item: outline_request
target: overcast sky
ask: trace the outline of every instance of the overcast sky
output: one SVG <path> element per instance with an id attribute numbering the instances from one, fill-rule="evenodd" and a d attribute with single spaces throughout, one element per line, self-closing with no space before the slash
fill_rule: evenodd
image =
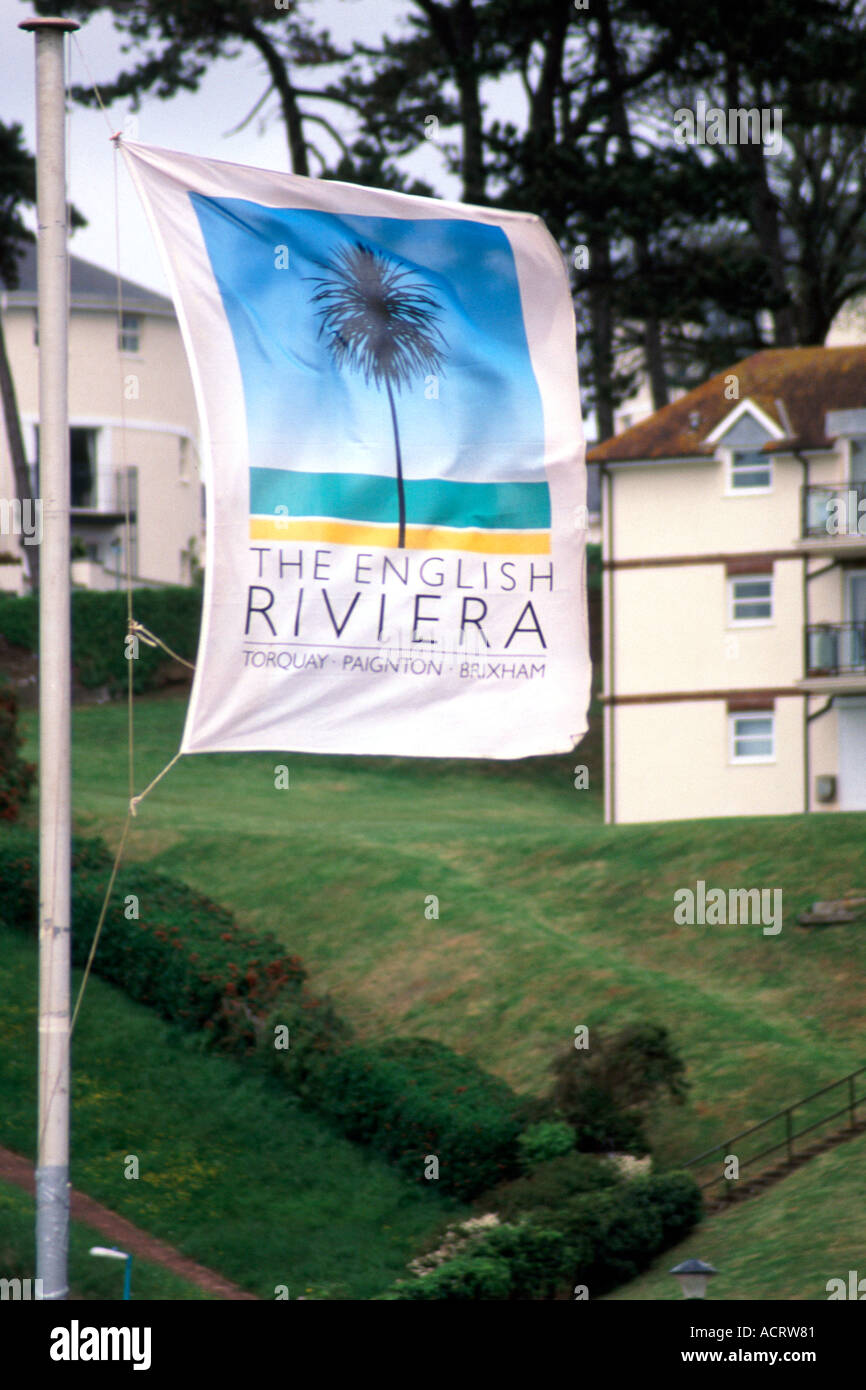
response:
<path id="1" fill-rule="evenodd" d="M 238 134 L 227 135 L 248 113 L 267 85 L 263 65 L 252 49 L 244 49 L 236 59 L 218 61 L 195 93 L 183 93 L 168 102 L 146 97 L 136 117 L 138 130 L 127 133 L 144 143 L 238 163 L 280 170 L 289 169 L 284 126 L 275 117 L 261 133 L 257 117 Z M 113 271 L 116 266 L 115 233 L 114 151 L 104 113 L 71 103 L 68 127 L 69 153 L 69 197 L 89 221 L 70 241 L 70 252 Z M 35 150 L 34 38 L 15 26 L 33 12 L 22 0 L 0 0 L 0 50 L 3 54 L 3 79 L 0 85 L 0 120 L 22 122 L 29 148 Z M 167 294 L 161 262 L 138 199 L 122 162 L 118 159 L 120 270 L 125 277 Z M 342 44 L 359 37 L 369 43 L 380 39 L 384 30 L 395 34 L 408 6 L 401 0 L 318 0 L 308 11 Z M 103 82 L 114 79 L 124 60 L 110 17 L 98 15 L 67 41 L 71 85 L 84 84 Z M 458 186 L 442 174 L 436 151 L 427 145 L 413 161 L 413 170 L 433 182 L 444 196 L 459 197 Z M 321 103 L 318 108 L 344 134 L 351 131 L 351 119 L 340 105 Z M 118 102 L 108 109 L 112 130 L 123 129 L 132 112 L 128 102 Z M 324 85 L 325 77 L 311 72 L 302 76 L 303 86 Z"/>

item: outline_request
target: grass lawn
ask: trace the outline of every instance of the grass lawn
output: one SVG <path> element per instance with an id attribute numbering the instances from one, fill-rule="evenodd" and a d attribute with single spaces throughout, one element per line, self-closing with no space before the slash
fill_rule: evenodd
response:
<path id="1" fill-rule="evenodd" d="M 68 1271 L 71 1298 L 115 1301 L 121 1298 L 125 1265 L 89 1255 L 90 1246 L 108 1244 L 102 1233 L 80 1222 L 70 1222 Z M 30 1279 L 34 1278 L 34 1198 L 15 1186 L 0 1181 L 0 1277 Z M 210 1296 L 194 1285 L 149 1261 L 134 1257 L 132 1269 L 131 1301 L 156 1300 L 207 1300 Z"/>
<path id="2" fill-rule="evenodd" d="M 866 937 L 857 926 L 806 933 L 793 919 L 811 900 L 866 886 L 862 815 L 727 819 L 610 828 L 601 823 L 598 745 L 592 741 L 573 756 L 502 764 L 270 754 L 198 755 L 183 759 L 141 806 L 127 845 L 128 856 L 167 870 L 234 909 L 246 922 L 270 927 L 306 960 L 316 989 L 328 989 L 365 1036 L 410 1032 L 440 1039 L 527 1091 L 542 1089 L 553 1050 L 572 1038 L 575 1025 L 649 1017 L 670 1026 L 694 1085 L 685 1107 L 668 1110 L 654 1127 L 660 1159 L 680 1161 L 866 1061 L 861 1013 Z M 121 703 L 74 710 L 74 812 L 77 825 L 116 843 L 126 810 L 126 710 Z M 699 879 L 711 886 L 782 888 L 786 923 L 779 937 L 764 936 L 759 926 L 675 926 L 672 893 Z M 177 750 L 186 706 L 182 699 L 144 698 L 136 703 L 136 786 L 139 791 Z M 573 788 L 576 761 L 590 766 L 590 791 Z M 290 769 L 290 789 L 274 790 L 274 767 L 284 762 Z M 35 715 L 21 717 L 31 757 L 35 754 Z M 425 899 L 439 897 L 439 920 L 425 918 Z"/>
<path id="3" fill-rule="evenodd" d="M 641 1277 L 606 1296 L 610 1301 L 675 1300 L 682 1298 L 677 1281 L 667 1271 L 685 1259 L 695 1257 L 709 1261 L 719 1272 L 710 1282 L 707 1300 L 827 1300 L 827 1280 L 841 1277 L 847 1285 L 849 1269 L 866 1276 L 866 1210 L 862 1197 L 862 1177 L 866 1156 L 866 1136 L 860 1136 L 818 1157 L 756 1198 L 738 1204 L 728 1212 L 712 1217 L 679 1246 L 669 1250 Z"/>
<path id="4" fill-rule="evenodd" d="M 407 1261 L 448 1216 L 468 1210 L 404 1179 L 384 1162 L 335 1134 L 324 1122 L 306 1113 L 279 1084 L 236 1061 L 202 1053 L 194 1036 L 183 1033 L 99 978 L 91 977 L 72 1045 L 71 1179 L 73 1186 L 263 1298 L 273 1299 L 277 1285 L 287 1285 L 290 1298 L 368 1299 L 405 1273 Z M 32 1158 L 34 1153 L 36 1074 L 36 943 L 22 934 L 0 926 L 0 958 L 3 962 L 4 999 L 0 1012 L 0 1142 Z M 85 1276 L 76 1255 L 73 1278 L 80 1288 L 100 1287 L 98 1273 Z M 139 1158 L 139 1179 L 124 1178 L 128 1155 Z M 139 1297 L 177 1296 L 146 1292 L 156 1284 L 136 1277 Z M 4 1207 L 0 1204 L 0 1251 L 3 1247 Z"/>

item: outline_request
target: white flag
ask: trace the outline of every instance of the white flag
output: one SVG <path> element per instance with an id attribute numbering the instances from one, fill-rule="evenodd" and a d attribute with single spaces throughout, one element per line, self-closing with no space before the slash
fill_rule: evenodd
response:
<path id="1" fill-rule="evenodd" d="M 573 310 L 564 258 L 539 218 L 255 169 L 124 142 L 123 150 L 161 248 L 188 354 L 201 421 L 207 488 L 207 544 L 203 623 L 181 752 L 285 749 L 325 753 L 507 758 L 569 751 L 585 731 L 590 682 L 585 595 L 586 487 Z"/>

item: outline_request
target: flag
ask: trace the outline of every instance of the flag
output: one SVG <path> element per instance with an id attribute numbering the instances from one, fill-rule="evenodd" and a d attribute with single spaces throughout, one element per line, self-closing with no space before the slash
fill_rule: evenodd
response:
<path id="1" fill-rule="evenodd" d="M 189 360 L 199 410 L 207 501 L 206 577 L 199 649 L 181 751 L 291 750 L 324 753 L 504 758 L 569 751 L 585 731 L 590 682 L 585 593 L 586 489 L 573 308 L 563 256 L 538 217 L 232 165 L 123 141 L 122 148 L 163 256 Z"/>

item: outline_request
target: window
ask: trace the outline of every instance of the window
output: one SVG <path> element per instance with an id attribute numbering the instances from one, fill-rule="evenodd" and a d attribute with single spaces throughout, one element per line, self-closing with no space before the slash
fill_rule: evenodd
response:
<path id="1" fill-rule="evenodd" d="M 74 426 L 69 431 L 70 483 L 70 507 L 93 508 L 97 506 L 97 449 L 98 429 Z M 40 428 L 38 424 L 33 427 L 36 458 L 31 470 L 35 496 L 39 496 L 40 460 Z"/>
<path id="2" fill-rule="evenodd" d="M 120 352 L 133 353 L 138 353 L 140 348 L 140 318 L 137 314 L 122 312 L 118 343 Z"/>
<path id="3" fill-rule="evenodd" d="M 96 506 L 96 478 L 97 430 L 92 428 L 72 427 L 70 431 L 70 504 L 73 508 L 92 508 Z"/>
<path id="4" fill-rule="evenodd" d="M 758 451 L 740 451 L 732 453 L 730 472 L 730 489 L 735 492 L 756 491 L 768 491 L 772 485 L 772 464 L 769 456 Z"/>
<path id="5" fill-rule="evenodd" d="M 729 595 L 729 624 L 734 625 L 763 625 L 773 621 L 773 575 L 744 575 L 729 579 L 728 583 Z"/>
<path id="6" fill-rule="evenodd" d="M 765 763 L 775 761 L 775 715 L 773 711 L 729 715 L 731 763 Z"/>

